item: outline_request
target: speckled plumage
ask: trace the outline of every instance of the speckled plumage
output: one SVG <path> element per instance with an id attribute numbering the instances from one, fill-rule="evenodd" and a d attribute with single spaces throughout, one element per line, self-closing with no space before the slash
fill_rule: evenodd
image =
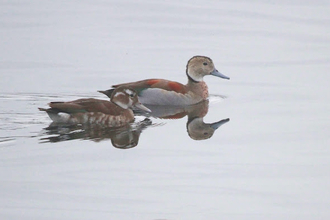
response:
<path id="1" fill-rule="evenodd" d="M 85 124 L 98 125 L 110 127 L 118 127 L 133 121 L 134 120 L 134 116 L 133 112 L 130 108 L 134 106 L 141 109 L 146 111 L 150 110 L 148 109 L 139 102 L 136 92 L 126 87 L 121 87 L 114 91 L 111 97 L 111 101 L 95 99 L 91 98 L 87 99 L 80 99 L 72 101 L 66 102 L 53 102 L 49 103 L 50 108 L 48 109 L 38 108 L 42 111 L 46 111 L 51 119 L 56 123 L 77 124 Z"/>

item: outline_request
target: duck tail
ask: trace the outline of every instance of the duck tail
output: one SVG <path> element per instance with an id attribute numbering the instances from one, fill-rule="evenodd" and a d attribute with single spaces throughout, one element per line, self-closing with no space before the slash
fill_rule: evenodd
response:
<path id="1" fill-rule="evenodd" d="M 59 115 L 60 111 L 59 110 L 52 108 L 47 108 L 49 109 L 43 108 L 37 108 L 41 111 L 45 111 L 53 122 L 58 123 L 67 123 L 69 120 L 70 115 L 68 113 L 64 113 L 64 112 L 60 114 Z"/>

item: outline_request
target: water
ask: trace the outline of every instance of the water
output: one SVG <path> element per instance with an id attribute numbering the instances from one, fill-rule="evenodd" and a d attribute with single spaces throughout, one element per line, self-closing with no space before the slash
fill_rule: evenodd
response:
<path id="1" fill-rule="evenodd" d="M 211 219 L 328 219 L 330 202 L 330 164 L 329 73 L 330 66 L 329 1 L 279 1 L 266 3 L 262 1 L 168 1 L 164 2 L 142 1 L 87 1 L 56 1 L 2 2 L 0 9 L 0 77 L 0 124 L 0 213 L 1 219 Z M 83 97 L 105 98 L 97 90 L 108 89 L 112 84 L 157 77 L 186 83 L 185 66 L 188 59 L 197 53 L 211 57 L 219 71 L 231 77 L 230 81 L 205 76 L 211 95 L 206 113 L 202 110 L 200 123 L 208 124 L 230 118 L 208 138 L 200 141 L 189 133 L 188 114 L 178 110 L 177 119 L 146 118 L 140 115 L 128 131 L 102 131 L 80 128 L 46 129 L 51 122 L 46 114 L 36 109 L 51 101 L 65 101 Z"/>

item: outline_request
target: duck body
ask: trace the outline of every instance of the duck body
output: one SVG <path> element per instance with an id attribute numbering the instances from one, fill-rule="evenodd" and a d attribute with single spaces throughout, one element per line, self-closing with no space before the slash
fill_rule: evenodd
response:
<path id="1" fill-rule="evenodd" d="M 188 81 L 186 85 L 173 81 L 162 79 L 148 79 L 140 81 L 131 83 L 115 85 L 112 87 L 117 88 L 123 86 L 129 86 L 133 88 L 137 91 L 139 98 L 140 102 L 144 104 L 153 105 L 174 105 L 178 106 L 183 105 L 191 105 L 202 101 L 208 99 L 208 88 L 205 82 L 203 81 L 197 83 Z"/>
<path id="2" fill-rule="evenodd" d="M 102 100 L 90 98 L 88 99 L 79 99 L 74 101 L 66 102 L 53 102 L 49 103 L 50 109 L 39 109 L 46 111 L 51 119 L 56 123 L 75 124 L 92 124 L 99 125 L 108 126 L 112 127 L 121 126 L 134 120 L 134 115 L 132 109 L 123 109 L 115 104 L 105 100 Z"/>
<path id="3" fill-rule="evenodd" d="M 122 86 L 128 86 L 132 88 L 137 92 L 139 99 L 143 104 L 155 105 L 190 105 L 195 104 L 207 99 L 209 94 L 207 84 L 203 81 L 203 77 L 207 75 L 211 75 L 219 77 L 226 79 L 230 78 L 220 73 L 215 67 L 212 60 L 210 58 L 203 56 L 193 56 L 188 62 L 186 68 L 186 74 L 188 78 L 188 81 L 186 85 L 184 85 L 178 82 L 162 79 L 148 79 L 135 82 L 127 83 L 120 84 L 111 86 L 114 88 L 118 88 Z M 104 94 L 110 96 L 114 89 L 109 89 L 111 90 L 103 91 Z"/>
<path id="4" fill-rule="evenodd" d="M 111 97 L 111 101 L 96 99 L 92 98 L 84 99 L 80 99 L 72 101 L 66 102 L 53 102 L 49 103 L 50 108 L 46 109 L 40 107 L 39 110 L 47 112 L 49 116 L 55 123 L 68 124 L 80 124 L 99 125 L 109 127 L 116 127 L 121 126 L 134 121 L 134 115 L 131 109 L 134 106 L 141 109 L 145 111 L 150 111 L 138 101 L 137 95 L 134 90 L 129 89 L 125 87 L 120 88 L 115 90 Z"/>

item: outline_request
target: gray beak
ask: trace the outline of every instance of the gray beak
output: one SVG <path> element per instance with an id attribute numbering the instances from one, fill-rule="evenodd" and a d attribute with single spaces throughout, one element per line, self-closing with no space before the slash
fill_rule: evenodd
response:
<path id="1" fill-rule="evenodd" d="M 211 75 L 223 78 L 224 79 L 228 79 L 229 81 L 230 78 L 226 76 L 221 73 L 216 69 L 215 69 L 209 74 Z"/>
<path id="2" fill-rule="evenodd" d="M 218 122 L 217 122 L 210 124 L 210 128 L 211 126 L 215 131 L 217 129 L 222 125 L 226 123 L 231 119 L 228 118 L 226 119 L 224 119 Z"/>
<path id="3" fill-rule="evenodd" d="M 142 104 L 138 102 L 138 104 L 137 102 L 134 106 L 139 109 L 147 112 L 151 112 L 151 110 Z"/>

